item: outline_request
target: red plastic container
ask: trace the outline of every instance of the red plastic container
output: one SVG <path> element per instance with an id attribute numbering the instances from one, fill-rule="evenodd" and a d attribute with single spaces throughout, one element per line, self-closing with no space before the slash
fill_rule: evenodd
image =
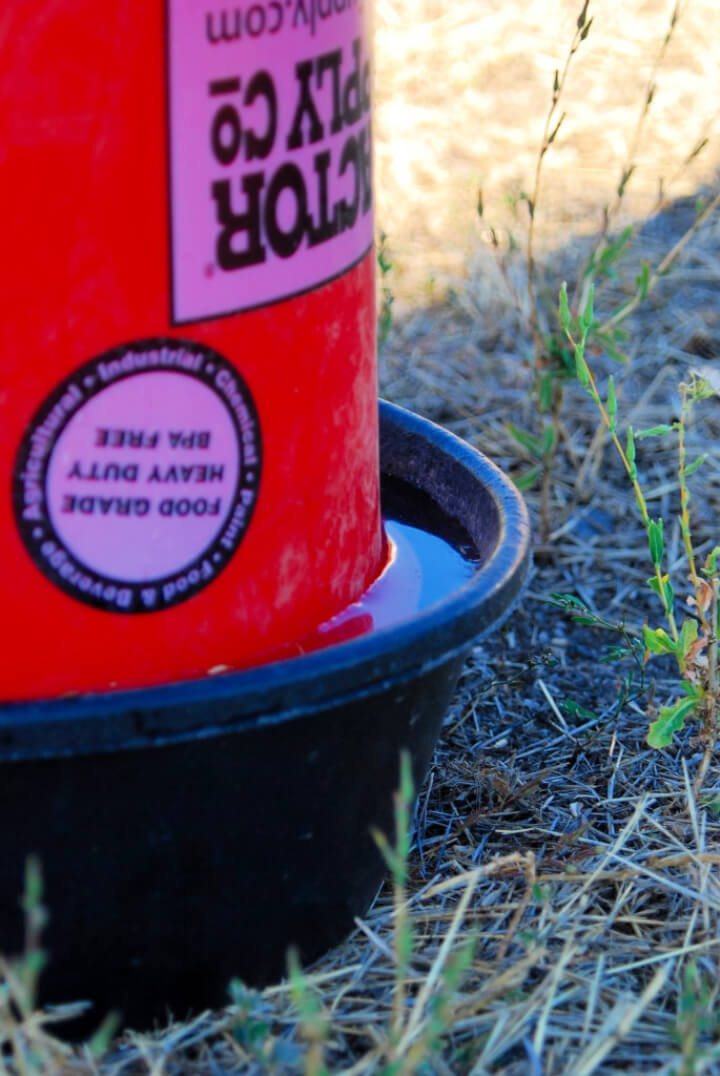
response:
<path id="1" fill-rule="evenodd" d="M 384 548 L 379 513 L 367 6 L 358 0 L 280 0 L 215 6 L 203 0 L 63 0 L 14 0 L 0 16 L 0 204 L 4 205 L 0 290 L 0 548 L 2 553 L 4 637 L 0 701 L 154 684 L 204 675 L 216 666 L 247 667 L 303 636 L 358 597 L 382 567 Z"/>

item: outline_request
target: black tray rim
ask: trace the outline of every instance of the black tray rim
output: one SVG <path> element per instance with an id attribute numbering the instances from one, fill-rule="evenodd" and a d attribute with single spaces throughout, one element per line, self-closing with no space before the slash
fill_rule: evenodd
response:
<path id="1" fill-rule="evenodd" d="M 322 650 L 220 676 L 185 680 L 144 688 L 0 704 L 0 762 L 36 758 L 50 758 L 166 744 L 194 737 L 205 737 L 275 724 L 386 689 L 391 682 L 400 684 L 453 659 L 502 623 L 519 599 L 530 569 L 530 524 L 524 500 L 510 479 L 490 460 L 444 427 L 396 405 L 379 400 L 381 472 L 424 488 L 414 477 L 416 459 L 435 468 L 458 467 L 479 492 L 491 498 L 499 519 L 498 542 L 470 580 L 424 611 L 399 624 Z"/>

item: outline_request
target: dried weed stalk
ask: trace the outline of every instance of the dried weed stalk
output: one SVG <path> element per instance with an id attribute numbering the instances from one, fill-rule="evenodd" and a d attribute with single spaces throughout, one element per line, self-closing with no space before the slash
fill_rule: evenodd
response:
<path id="1" fill-rule="evenodd" d="M 529 217 L 526 248 L 529 324 L 533 348 L 533 392 L 540 429 L 539 434 L 508 424 L 508 431 L 535 462 L 517 483 L 525 490 L 540 482 L 539 526 L 541 541 L 546 541 L 552 529 L 552 502 L 558 449 L 566 434 L 564 421 L 567 385 L 575 380 L 575 363 L 554 309 L 543 306 L 538 296 L 535 227 L 540 198 L 542 170 L 547 153 L 555 142 L 567 113 L 558 114 L 570 66 L 592 26 L 588 0 L 581 8 L 564 66 L 554 74 L 551 100 L 537 157 L 532 195 L 525 196 Z M 657 52 L 642 99 L 637 124 L 621 169 L 613 201 L 603 208 L 600 235 L 577 273 L 572 309 L 585 309 L 590 290 L 596 291 L 617 278 L 619 268 L 638 236 L 635 224 L 612 234 L 637 167 L 637 159 L 645 124 L 655 97 L 659 72 L 683 11 L 680 3 L 674 4 L 667 29 Z M 675 264 L 680 255 L 720 203 L 720 191 L 701 206 L 691 226 L 654 267 L 645 259 L 634 281 L 631 295 L 594 325 L 587 345 L 617 361 L 627 362 L 625 322 L 650 295 Z M 598 434 L 577 475 L 576 490 L 585 491 L 591 461 L 603 438 Z M 701 153 L 708 141 L 701 138 L 684 160 L 686 168 Z M 667 188 L 663 188 L 657 208 L 667 205 Z"/>

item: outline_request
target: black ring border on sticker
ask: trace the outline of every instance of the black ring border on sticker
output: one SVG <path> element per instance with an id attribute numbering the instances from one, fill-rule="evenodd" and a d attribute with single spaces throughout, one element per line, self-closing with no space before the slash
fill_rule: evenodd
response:
<path id="1" fill-rule="evenodd" d="M 12 496 L 15 519 L 22 541 L 34 564 L 58 588 L 77 601 L 101 610 L 126 615 L 162 612 L 190 599 L 214 582 L 231 561 L 249 528 L 258 498 L 262 472 L 262 434 L 256 406 L 244 379 L 233 364 L 212 348 L 192 340 L 181 338 L 156 337 L 130 341 L 102 353 L 73 371 L 44 401 L 34 414 L 26 429 L 16 456 L 12 477 Z M 238 440 L 240 460 L 238 478 L 230 507 L 212 542 L 183 567 L 163 577 L 139 582 L 130 582 L 108 577 L 85 566 L 66 546 L 55 530 L 49 515 L 46 490 L 47 472 L 54 448 L 65 427 L 83 405 L 72 410 L 53 433 L 37 481 L 42 491 L 41 520 L 24 520 L 22 514 L 25 507 L 23 473 L 29 460 L 33 433 L 47 418 L 57 403 L 74 384 L 86 396 L 85 403 L 100 392 L 123 380 L 152 372 L 170 372 L 184 375 L 209 387 L 223 404 L 231 419 Z M 211 375 L 206 375 L 160 364 L 123 373 L 89 392 L 82 384 L 83 378 L 97 374 L 97 365 L 123 358 L 129 352 L 142 353 L 161 349 L 191 351 L 216 365 Z M 68 582 L 40 551 L 40 546 L 49 540 L 54 541 L 73 569 L 91 580 L 92 585 L 133 590 L 133 599 L 127 608 L 120 607 L 115 601 L 84 593 Z M 235 380 L 252 422 L 257 463 L 246 465 L 243 434 L 239 421 L 228 401 L 212 382 L 218 369 L 227 370 Z M 142 589 L 155 588 L 162 596 L 162 588 L 178 578 L 200 568 L 204 561 L 217 555 L 222 555 L 222 563 L 214 564 L 211 578 L 201 578 L 170 600 L 147 606 L 142 601 Z M 255 493 L 251 503 L 245 506 L 246 516 L 230 548 L 220 547 L 219 540 L 238 505 L 241 490 L 249 488 Z M 33 531 L 40 526 L 44 531 L 41 538 L 33 537 Z M 248 471 L 255 473 L 252 482 L 247 479 Z"/>

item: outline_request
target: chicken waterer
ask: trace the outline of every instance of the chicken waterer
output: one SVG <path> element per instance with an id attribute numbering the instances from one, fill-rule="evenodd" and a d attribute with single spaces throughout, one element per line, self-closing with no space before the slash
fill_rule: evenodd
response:
<path id="1" fill-rule="evenodd" d="M 421 781 L 463 661 L 475 638 L 498 624 L 520 592 L 530 558 L 527 515 L 516 489 L 489 461 L 439 427 L 383 403 L 378 423 L 370 125 L 371 63 L 368 4 L 355 0 L 276 0 L 217 7 L 198 0 L 16 1 L 0 21 L 0 190 L 5 205 L 0 316 L 0 517 L 5 631 L 0 669 L 0 813 L 5 820 L 0 861 L 0 950 L 11 955 L 23 945 L 20 893 L 27 855 L 40 857 L 51 911 L 42 999 L 53 1003 L 84 997 L 138 1025 L 223 1002 L 231 975 L 259 983 L 282 974 L 289 944 L 309 960 L 343 937 L 370 902 L 384 874 L 370 828 L 390 830 L 400 751 L 408 748 Z"/>

